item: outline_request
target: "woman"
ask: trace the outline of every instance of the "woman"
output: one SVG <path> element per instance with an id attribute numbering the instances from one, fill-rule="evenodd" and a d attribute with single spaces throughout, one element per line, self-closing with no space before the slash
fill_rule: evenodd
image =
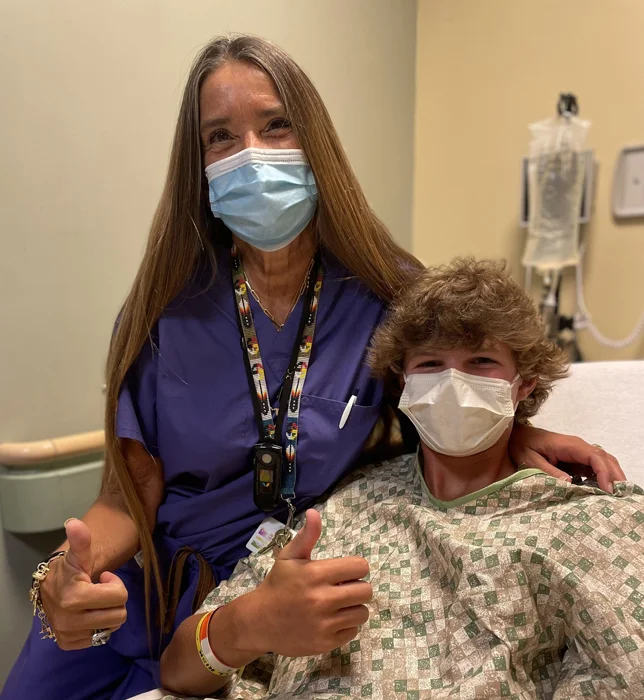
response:
<path id="1" fill-rule="evenodd" d="M 400 405 L 422 438 L 419 452 L 354 471 L 318 510 L 310 510 L 298 537 L 273 557 L 267 552 L 241 561 L 232 576 L 208 596 L 201 612 L 183 622 L 161 659 L 162 687 L 190 695 L 204 695 L 228 685 L 224 696 L 232 699 L 349 697 L 412 698 L 524 698 L 641 697 L 644 678 L 644 611 L 640 589 L 644 574 L 644 491 L 633 484 L 619 483 L 613 496 L 593 487 L 560 482 L 533 468 L 517 469 L 507 452 L 512 420 L 524 421 L 537 413 L 555 381 L 566 374 L 566 355 L 546 338 L 543 324 L 531 299 L 494 264 L 460 260 L 444 268 L 427 271 L 408 287 L 375 337 L 372 356 L 375 371 L 403 387 Z M 238 684 L 229 683 L 242 665 L 246 667 Z"/>
<path id="2" fill-rule="evenodd" d="M 213 40 L 196 59 L 183 95 L 165 188 L 152 227 L 146 253 L 117 325 L 109 356 L 106 419 L 106 471 L 101 495 L 82 521 L 69 521 L 61 555 L 42 568 L 33 594 L 46 632 L 56 637 L 58 646 L 38 638 L 41 622 L 37 622 L 6 684 L 2 698 L 37 697 L 46 686 L 48 699 L 124 698 L 157 685 L 158 654 L 165 644 L 155 622 L 160 618 L 167 634 L 195 610 L 213 583 L 228 577 L 266 511 L 284 524 L 292 507 L 303 510 L 350 470 L 382 412 L 382 384 L 371 379 L 363 354 L 391 298 L 420 264 L 397 245 L 369 207 L 349 165 L 321 98 L 302 70 L 282 50 L 258 38 L 244 36 Z M 514 433 L 513 458 L 551 468 L 546 460 L 589 463 L 606 485 L 621 474 L 613 459 L 577 440 L 522 427 Z M 131 558 L 142 551 L 142 570 Z"/>

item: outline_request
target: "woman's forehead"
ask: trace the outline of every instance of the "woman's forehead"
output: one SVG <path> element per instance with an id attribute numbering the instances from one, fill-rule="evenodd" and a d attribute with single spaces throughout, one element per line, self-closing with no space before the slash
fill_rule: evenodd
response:
<path id="1" fill-rule="evenodd" d="M 273 80 L 260 67 L 244 62 L 236 61 L 224 64 L 207 77 L 202 86 L 200 96 L 200 106 L 201 120 L 209 119 L 232 119 L 239 115 L 263 117 L 283 113 L 283 104 Z"/>

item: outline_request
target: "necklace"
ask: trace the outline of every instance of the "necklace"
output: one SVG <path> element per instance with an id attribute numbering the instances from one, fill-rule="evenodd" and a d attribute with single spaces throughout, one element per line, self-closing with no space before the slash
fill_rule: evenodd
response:
<path id="1" fill-rule="evenodd" d="M 308 285 L 315 257 L 315 256 L 312 257 L 301 285 L 291 305 L 283 323 L 279 323 L 273 315 L 262 303 L 258 295 L 252 287 L 246 274 L 244 273 L 246 283 L 251 295 L 258 304 L 263 312 L 275 326 L 278 332 L 282 330 L 285 324 L 298 302 L 300 298 L 304 293 Z"/>

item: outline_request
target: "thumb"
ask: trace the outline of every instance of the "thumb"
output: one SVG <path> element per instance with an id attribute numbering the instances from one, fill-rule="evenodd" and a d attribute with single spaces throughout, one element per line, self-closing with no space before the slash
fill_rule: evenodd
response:
<path id="1" fill-rule="evenodd" d="M 91 534 L 87 525 L 83 522 L 75 518 L 71 518 L 66 522 L 65 527 L 69 548 L 66 557 L 66 561 L 74 568 L 90 576 L 91 576 L 93 565 L 93 556 L 91 550 Z"/>
<path id="2" fill-rule="evenodd" d="M 306 519 L 305 524 L 295 537 L 278 555 L 278 559 L 287 560 L 297 559 L 306 560 L 310 560 L 312 551 L 320 538 L 322 528 L 320 512 L 310 508 L 306 513 Z"/>

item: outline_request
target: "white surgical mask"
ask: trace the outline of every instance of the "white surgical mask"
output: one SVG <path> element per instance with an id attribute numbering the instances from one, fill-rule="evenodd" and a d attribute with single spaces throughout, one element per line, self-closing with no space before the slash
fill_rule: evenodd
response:
<path id="1" fill-rule="evenodd" d="M 469 456 L 484 451 L 496 443 L 513 420 L 515 407 L 512 396 L 512 388 L 520 379 L 519 375 L 511 382 L 500 379 L 470 375 L 454 369 L 449 369 L 439 373 L 431 374 L 420 373 L 408 375 L 399 405 L 400 410 L 412 421 L 421 439 L 429 448 L 438 453 L 453 456 Z"/>
<path id="2" fill-rule="evenodd" d="M 267 252 L 279 250 L 293 241 L 310 222 L 316 209 L 318 196 L 315 179 L 303 152 L 298 149 L 269 149 L 249 148 L 208 166 L 205 171 L 209 186 L 210 207 L 215 217 L 221 218 L 226 226 L 242 240 L 259 249 Z"/>

